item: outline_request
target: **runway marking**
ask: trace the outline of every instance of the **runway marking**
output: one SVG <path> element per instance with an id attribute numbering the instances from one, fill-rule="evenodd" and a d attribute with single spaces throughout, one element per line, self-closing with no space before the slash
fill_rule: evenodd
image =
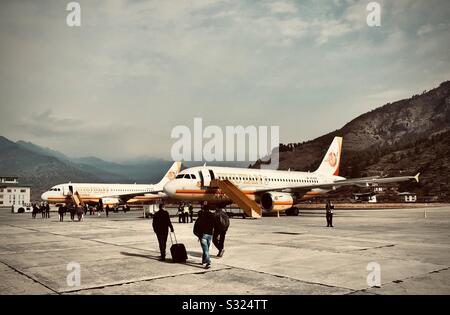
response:
<path id="1" fill-rule="evenodd" d="M 0 263 L 4 264 L 6 266 L 17 273 L 23 276 L 44 287 L 57 294 L 61 294 L 59 292 L 50 287 L 43 283 L 31 276 L 8 264 L 0 260 Z"/>
<path id="2" fill-rule="evenodd" d="M 77 292 L 89 290 L 98 290 L 103 289 L 108 287 L 112 287 L 143 282 L 148 282 L 156 280 L 171 278 L 186 275 L 203 274 L 225 270 L 233 269 L 233 267 L 225 267 L 227 268 L 205 270 L 204 268 L 202 271 L 194 272 L 181 273 L 170 275 L 158 276 L 145 279 L 132 280 L 121 282 L 107 284 L 81 288 L 79 289 L 67 290 L 63 290 L 58 294 L 64 294 Z"/>

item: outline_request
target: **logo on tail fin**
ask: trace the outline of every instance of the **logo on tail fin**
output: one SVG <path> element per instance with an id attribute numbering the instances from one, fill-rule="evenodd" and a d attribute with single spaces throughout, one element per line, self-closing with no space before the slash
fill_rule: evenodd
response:
<path id="1" fill-rule="evenodd" d="M 333 141 L 330 146 L 316 172 L 326 175 L 332 175 L 337 176 L 339 172 L 342 144 L 342 137 L 334 137 Z"/>
<path id="2" fill-rule="evenodd" d="M 333 152 L 330 152 L 328 155 L 328 163 L 329 163 L 331 167 L 335 167 L 337 163 L 337 154 Z"/>

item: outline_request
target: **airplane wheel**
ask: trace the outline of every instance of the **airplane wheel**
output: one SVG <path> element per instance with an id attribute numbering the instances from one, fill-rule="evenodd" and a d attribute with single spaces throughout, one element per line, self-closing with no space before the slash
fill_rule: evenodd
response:
<path id="1" fill-rule="evenodd" d="M 288 209 L 285 211 L 286 216 L 292 216 L 292 208 Z"/>
<path id="2" fill-rule="evenodd" d="M 299 209 L 297 208 L 293 208 L 291 209 L 292 211 L 292 215 L 294 216 L 298 216 L 299 214 Z"/>

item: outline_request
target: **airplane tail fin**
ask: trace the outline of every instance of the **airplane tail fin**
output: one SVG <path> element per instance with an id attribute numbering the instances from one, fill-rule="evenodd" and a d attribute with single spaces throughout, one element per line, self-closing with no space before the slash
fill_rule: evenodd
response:
<path id="1" fill-rule="evenodd" d="M 342 144 L 342 137 L 335 137 L 321 163 L 317 170 L 314 172 L 326 175 L 332 175 L 337 176 L 339 173 L 340 162 L 341 158 Z"/>
<path id="2" fill-rule="evenodd" d="M 159 185 L 164 185 L 168 182 L 173 179 L 177 176 L 181 169 L 181 162 L 179 161 L 175 161 L 170 168 L 158 184 Z"/>

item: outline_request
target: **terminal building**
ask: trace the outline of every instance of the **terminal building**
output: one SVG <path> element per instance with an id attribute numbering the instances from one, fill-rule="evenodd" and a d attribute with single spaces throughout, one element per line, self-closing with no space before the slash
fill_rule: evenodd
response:
<path id="1" fill-rule="evenodd" d="M 31 187 L 26 185 L 19 185 L 18 177 L 14 176 L 0 176 L 0 207 L 10 207 L 16 205 L 25 205 L 30 203 Z"/>

